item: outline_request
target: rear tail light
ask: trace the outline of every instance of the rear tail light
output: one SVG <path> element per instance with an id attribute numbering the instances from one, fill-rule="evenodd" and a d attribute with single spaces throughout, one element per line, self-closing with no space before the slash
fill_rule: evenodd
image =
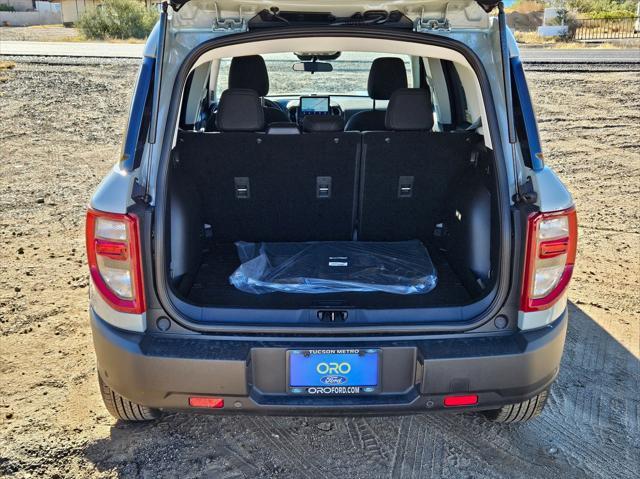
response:
<path id="1" fill-rule="evenodd" d="M 566 210 L 548 213 L 536 213 L 531 215 L 528 220 L 528 228 L 524 279 L 521 300 L 521 310 L 527 312 L 543 310 L 552 306 L 565 291 L 571 278 L 575 261 L 577 240 L 577 219 L 575 209 L 571 208 Z"/>
<path id="2" fill-rule="evenodd" d="M 90 209 L 87 213 L 86 230 L 87 252 L 91 277 L 97 291 L 108 304 L 114 309 L 122 312 L 139 314 L 145 311 L 145 304 L 139 242 L 138 219 L 132 215 L 105 213 Z"/>

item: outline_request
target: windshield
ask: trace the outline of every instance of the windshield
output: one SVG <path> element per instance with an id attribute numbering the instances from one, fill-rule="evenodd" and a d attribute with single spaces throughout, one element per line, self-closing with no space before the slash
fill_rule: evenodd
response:
<path id="1" fill-rule="evenodd" d="M 293 64 L 301 62 L 294 53 L 263 54 L 269 77 L 269 97 L 309 95 L 358 96 L 368 97 L 367 88 L 369 71 L 373 60 L 379 57 L 398 57 L 404 61 L 407 73 L 408 87 L 412 86 L 411 64 L 409 55 L 391 55 L 387 53 L 343 52 L 338 59 L 327 61 L 333 66 L 333 71 L 312 73 L 303 71 L 293 71 Z M 216 90 L 218 97 L 227 87 L 230 58 L 226 58 L 221 61 Z"/>

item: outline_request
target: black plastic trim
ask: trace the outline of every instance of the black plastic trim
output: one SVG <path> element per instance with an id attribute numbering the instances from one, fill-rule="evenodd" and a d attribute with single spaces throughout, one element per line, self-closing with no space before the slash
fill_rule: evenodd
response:
<path id="1" fill-rule="evenodd" d="M 456 334 L 445 339 L 437 335 L 401 340 L 390 338 L 333 338 L 331 348 L 351 348 L 374 347 L 381 350 L 383 376 L 381 383 L 382 393 L 374 396 L 348 396 L 304 397 L 287 394 L 286 350 L 308 348 L 308 344 L 297 338 L 250 339 L 222 338 L 205 335 L 153 334 L 122 331 L 105 322 L 91 310 L 90 321 L 96 353 L 98 374 L 112 389 L 133 402 L 150 407 L 168 409 L 188 409 L 188 397 L 192 395 L 211 395 L 225 397 L 225 409 L 210 412 L 220 413 L 307 414 L 336 414 L 352 412 L 392 414 L 398 412 L 424 412 L 441 408 L 444 395 L 469 392 L 478 393 L 480 400 L 476 409 L 490 409 L 523 401 L 548 388 L 557 375 L 566 337 L 568 313 L 566 309 L 553 323 L 534 331 L 519 331 L 508 334 L 480 335 Z"/>
<path id="2" fill-rule="evenodd" d="M 511 281 L 509 276 L 512 245 L 512 228 L 509 206 L 511 202 L 509 196 L 503 146 L 491 88 L 485 69 L 477 55 L 467 46 L 461 42 L 433 34 L 386 30 L 378 31 L 368 28 L 344 27 L 329 27 L 295 28 L 287 28 L 234 34 L 206 41 L 192 50 L 183 62 L 174 82 L 173 92 L 164 131 L 175 131 L 183 86 L 189 72 L 199 57 L 208 51 L 220 47 L 286 38 L 319 37 L 361 37 L 439 46 L 453 50 L 463 55 L 473 69 L 480 84 L 487 114 L 488 128 L 492 141 L 496 172 L 501 242 L 497 290 L 492 303 L 482 315 L 469 321 L 450 323 L 435 323 L 415 325 L 361 326 L 354 327 L 344 326 L 328 328 L 324 327 L 267 326 L 259 324 L 237 325 L 203 324 L 185 318 L 172 302 L 167 283 L 164 234 L 155 234 L 155 289 L 159 300 L 166 313 L 185 328 L 195 331 L 210 333 L 286 334 L 291 333 L 337 335 L 342 334 L 417 333 L 447 331 L 470 331 L 482 326 L 499 313 L 507 298 Z M 174 135 L 165 135 L 158 167 L 156 190 L 155 231 L 164 231 L 166 214 L 167 178 Z"/>

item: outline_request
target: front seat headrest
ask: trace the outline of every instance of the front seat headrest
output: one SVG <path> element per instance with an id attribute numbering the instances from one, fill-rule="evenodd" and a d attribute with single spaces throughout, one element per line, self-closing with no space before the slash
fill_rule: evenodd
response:
<path id="1" fill-rule="evenodd" d="M 399 131 L 431 131 L 434 124 L 433 111 L 429 89 L 411 88 L 404 88 L 395 91 L 392 95 L 386 110 L 385 125 L 386 129 Z"/>
<path id="2" fill-rule="evenodd" d="M 250 56 L 234 57 L 231 62 L 229 69 L 228 82 L 228 89 L 235 89 L 240 88 L 255 90 L 260 98 L 267 95 L 269 90 L 269 79 L 264 59 L 259 55 L 252 55 Z"/>
<path id="3" fill-rule="evenodd" d="M 401 58 L 393 57 L 381 57 L 374 60 L 371 66 L 368 79 L 368 96 L 375 100 L 388 100 L 396 89 L 407 88 L 407 74 L 404 62 Z"/>
<path id="4" fill-rule="evenodd" d="M 344 129 L 344 121 L 342 117 L 333 115 L 327 116 L 320 116 L 308 115 L 303 118 L 302 127 L 304 132 L 342 132 Z"/>
<path id="5" fill-rule="evenodd" d="M 250 132 L 263 131 L 265 126 L 264 114 L 261 101 L 257 93 L 251 89 L 228 89 L 223 92 L 219 101 L 216 119 L 216 126 L 219 131 L 229 132 L 236 131 L 246 131 Z"/>

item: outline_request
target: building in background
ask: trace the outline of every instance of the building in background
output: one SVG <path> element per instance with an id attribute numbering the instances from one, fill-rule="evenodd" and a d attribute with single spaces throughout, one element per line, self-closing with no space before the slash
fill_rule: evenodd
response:
<path id="1" fill-rule="evenodd" d="M 10 8 L 0 9 L 0 26 L 28 26 L 57 24 L 61 24 L 61 18 L 60 3 L 47 0 L 0 0 L 0 4 Z"/>
<path id="2" fill-rule="evenodd" d="M 0 0 L 0 5 L 5 5 L 8 7 L 13 8 L 14 11 L 18 12 L 31 11 L 35 9 L 34 5 L 32 0 Z"/>

